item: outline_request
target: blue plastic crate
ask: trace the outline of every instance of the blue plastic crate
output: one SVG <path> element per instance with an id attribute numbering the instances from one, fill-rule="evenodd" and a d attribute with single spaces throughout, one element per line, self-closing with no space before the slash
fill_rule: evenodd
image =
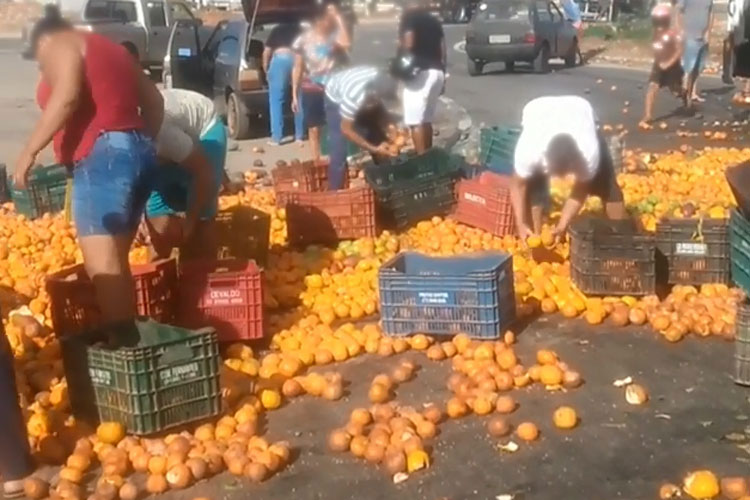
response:
<path id="1" fill-rule="evenodd" d="M 487 339 L 498 339 L 515 318 L 515 300 L 512 263 L 512 258 L 509 254 L 498 252 L 484 252 L 458 257 L 431 257 L 411 252 L 403 252 L 381 266 L 379 273 L 379 289 L 382 330 L 389 336 L 401 336 L 419 333 L 452 335 L 463 332 L 474 338 Z"/>
<path id="2" fill-rule="evenodd" d="M 729 229 L 731 277 L 733 282 L 747 293 L 750 293 L 750 222 L 734 208 L 730 216 Z"/>
<path id="3" fill-rule="evenodd" d="M 480 152 L 479 157 L 480 163 L 484 165 L 491 171 L 502 174 L 512 174 L 515 148 L 522 129 L 515 127 L 505 127 L 495 126 L 481 129 L 480 134 Z"/>

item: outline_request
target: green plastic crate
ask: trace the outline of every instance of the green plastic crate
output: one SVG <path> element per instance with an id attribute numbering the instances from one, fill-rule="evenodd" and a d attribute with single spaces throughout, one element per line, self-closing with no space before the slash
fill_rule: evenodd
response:
<path id="1" fill-rule="evenodd" d="M 730 216 L 729 231 L 731 271 L 731 277 L 733 282 L 747 293 L 750 293 L 750 222 L 734 208 Z"/>
<path id="2" fill-rule="evenodd" d="M 40 217 L 46 213 L 55 213 L 63 210 L 65 206 L 66 187 L 69 176 L 68 169 L 60 164 L 41 167 L 35 167 L 30 171 L 27 189 L 17 189 L 13 186 L 10 193 L 17 212 L 31 219 Z"/>
<path id="3" fill-rule="evenodd" d="M 76 389 L 76 402 L 94 401 L 99 421 L 114 421 L 122 423 L 131 434 L 148 435 L 193 422 L 217 416 L 221 410 L 221 397 L 219 385 L 220 356 L 216 331 L 212 328 L 189 330 L 161 324 L 151 320 L 137 321 L 140 339 L 135 347 L 105 348 L 106 335 L 101 331 L 61 339 L 66 376 Z M 93 406 L 90 402 L 86 408 L 74 408 L 74 414 L 92 422 Z"/>
<path id="4" fill-rule="evenodd" d="M 325 125 L 320 128 L 320 134 L 319 141 L 320 151 L 322 156 L 328 156 L 329 154 L 328 127 L 329 126 Z M 350 141 L 346 139 L 347 148 L 346 153 L 347 157 L 352 156 L 361 152 L 361 148 L 356 145 Z"/>
<path id="5" fill-rule="evenodd" d="M 457 179 L 460 175 L 460 163 L 457 158 L 438 148 L 434 148 L 421 155 L 387 165 L 365 167 L 365 178 L 376 194 L 378 220 L 384 227 L 402 229 L 422 220 L 438 215 L 445 215 L 451 211 L 455 203 L 454 186 Z"/>
<path id="6" fill-rule="evenodd" d="M 515 148 L 522 129 L 515 127 L 505 127 L 495 126 L 481 129 L 480 134 L 480 152 L 479 156 L 480 164 L 484 165 L 490 170 L 502 174 L 512 174 Z"/>

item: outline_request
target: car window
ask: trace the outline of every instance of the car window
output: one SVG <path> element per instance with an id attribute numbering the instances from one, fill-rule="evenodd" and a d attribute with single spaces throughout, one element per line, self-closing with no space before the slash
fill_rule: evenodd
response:
<path id="1" fill-rule="evenodd" d="M 552 20 L 555 22 L 562 22 L 564 18 L 562 14 L 558 8 L 554 3 L 550 3 L 549 8 L 551 12 Z"/>
<path id="2" fill-rule="evenodd" d="M 552 16 L 549 10 L 549 6 L 548 2 L 544 1 L 538 1 L 536 3 L 537 17 L 540 22 L 548 22 L 552 21 Z"/>
<path id="3" fill-rule="evenodd" d="M 88 19 L 114 19 L 123 22 L 137 22 L 137 14 L 135 2 L 119 1 L 93 0 L 87 4 L 84 15 Z"/>
<path id="4" fill-rule="evenodd" d="M 232 63 L 239 62 L 240 46 L 238 38 L 231 35 L 230 36 L 226 36 L 219 42 L 216 59 L 226 63 Z"/>
<path id="5" fill-rule="evenodd" d="M 527 20 L 529 17 L 529 12 L 528 3 L 521 1 L 495 1 L 491 2 L 480 3 L 475 17 L 480 20 Z"/>
<path id="6" fill-rule="evenodd" d="M 160 2 L 150 2 L 147 4 L 147 8 L 149 19 L 150 25 L 153 27 L 167 27 L 165 12 L 164 11 L 164 3 Z"/>
<path id="7" fill-rule="evenodd" d="M 190 11 L 185 5 L 178 3 L 170 3 L 169 5 L 172 18 L 175 21 L 184 20 L 188 21 L 194 19 L 194 17 Z"/>

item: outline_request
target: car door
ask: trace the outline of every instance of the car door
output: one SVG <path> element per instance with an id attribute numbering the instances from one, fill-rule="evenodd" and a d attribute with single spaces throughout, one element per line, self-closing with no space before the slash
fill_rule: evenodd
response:
<path id="1" fill-rule="evenodd" d="M 166 11 L 168 15 L 167 22 L 170 27 L 174 29 L 174 24 L 181 22 L 183 26 L 192 26 L 193 23 L 202 23 L 195 18 L 190 10 L 185 4 L 178 2 L 166 2 L 167 9 Z M 195 34 L 193 29 L 183 29 L 182 27 L 178 27 L 174 32 L 174 36 L 179 44 L 189 43 Z"/>
<path id="2" fill-rule="evenodd" d="M 550 54 L 555 54 L 557 50 L 556 45 L 557 44 L 555 28 L 548 0 L 536 0 L 535 4 L 536 18 L 535 34 L 538 41 L 547 41 L 550 49 Z"/>
<path id="3" fill-rule="evenodd" d="M 147 18 L 148 24 L 148 60 L 151 62 L 161 62 L 166 53 L 171 31 L 167 23 L 166 4 L 161 1 L 151 0 L 146 3 L 146 10 L 144 14 Z"/>
<path id="4" fill-rule="evenodd" d="M 556 44 L 556 50 L 551 54 L 556 57 L 563 57 L 568 54 L 574 38 L 572 24 L 566 19 L 564 15 L 554 3 L 550 2 L 549 7 L 555 32 Z"/>
<path id="5" fill-rule="evenodd" d="M 213 91 L 215 103 L 219 111 L 223 114 L 226 106 L 226 90 L 236 90 L 242 54 L 243 40 L 248 27 L 246 22 L 230 22 L 218 34 L 213 51 L 215 54 L 213 76 Z"/>
<path id="6" fill-rule="evenodd" d="M 213 62 L 209 60 L 210 54 L 205 49 L 206 45 L 210 43 L 211 37 L 207 40 L 201 40 L 201 26 L 199 22 L 193 21 L 176 21 L 173 26 L 168 43 L 168 53 L 165 59 L 165 72 L 164 79 L 166 88 L 182 88 L 196 91 L 213 99 Z M 221 24 L 215 28 L 214 34 L 220 29 Z M 182 32 L 181 36 L 176 35 L 178 30 Z"/>

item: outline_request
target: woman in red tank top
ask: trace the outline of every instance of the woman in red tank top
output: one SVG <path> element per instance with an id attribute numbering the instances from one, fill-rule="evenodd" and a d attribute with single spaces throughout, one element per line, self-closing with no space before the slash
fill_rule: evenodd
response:
<path id="1" fill-rule="evenodd" d="M 163 115 L 163 100 L 157 88 L 143 73 L 126 50 L 103 36 L 77 31 L 61 17 L 58 8 L 47 6 L 44 18 L 39 21 L 31 33 L 30 55 L 38 60 L 41 76 L 36 96 L 42 112 L 15 167 L 15 184 L 22 187 L 38 153 L 52 141 L 57 160 L 71 169 L 73 180 L 72 202 L 73 216 L 87 272 L 95 284 L 103 321 L 107 324 L 132 325 L 135 314 L 134 291 L 128 263 L 128 254 L 149 193 L 156 163 L 151 139 L 159 129 Z"/>

